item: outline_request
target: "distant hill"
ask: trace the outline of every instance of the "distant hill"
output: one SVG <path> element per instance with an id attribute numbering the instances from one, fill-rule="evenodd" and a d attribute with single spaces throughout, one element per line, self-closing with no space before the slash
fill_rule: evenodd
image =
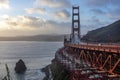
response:
<path id="1" fill-rule="evenodd" d="M 26 36 L 12 37 L 0 37 L 0 41 L 63 41 L 64 40 L 64 36 L 66 35 L 36 35 L 34 36 Z"/>
<path id="2" fill-rule="evenodd" d="M 82 38 L 83 41 L 92 42 L 114 42 L 115 43 L 120 42 L 120 20 L 119 20 L 115 22 L 114 23 L 104 27 L 94 30 L 90 31 L 84 36 Z"/>

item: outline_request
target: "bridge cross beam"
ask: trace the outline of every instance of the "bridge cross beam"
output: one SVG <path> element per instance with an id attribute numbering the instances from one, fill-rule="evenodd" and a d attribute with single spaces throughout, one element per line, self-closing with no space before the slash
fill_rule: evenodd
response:
<path id="1" fill-rule="evenodd" d="M 112 68 L 112 56 L 110 55 L 108 55 L 107 59 L 105 61 L 102 66 L 102 67 L 99 68 L 102 70 L 104 69 L 106 64 L 109 63 L 109 70 L 113 69 Z"/>
<path id="2" fill-rule="evenodd" d="M 99 68 L 100 67 L 102 67 L 102 56 L 104 55 L 101 54 L 100 53 L 96 59 L 95 66 Z"/>
<path id="3" fill-rule="evenodd" d="M 112 75 L 113 72 L 120 63 L 120 59 L 118 59 L 118 60 L 115 64 L 112 69 L 109 70 L 109 71 Z"/>

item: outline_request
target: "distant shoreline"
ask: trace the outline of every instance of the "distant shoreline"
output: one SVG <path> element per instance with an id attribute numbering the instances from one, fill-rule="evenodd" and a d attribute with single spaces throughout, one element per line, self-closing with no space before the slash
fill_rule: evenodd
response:
<path id="1" fill-rule="evenodd" d="M 47 41 L 52 42 L 57 41 L 55 42 L 60 42 L 64 40 L 64 36 L 66 35 L 37 35 L 35 36 L 25 36 L 11 37 L 0 37 L 0 41 Z"/>
<path id="2" fill-rule="evenodd" d="M 43 41 L 31 40 L 0 40 L 0 42 L 7 41 L 5 42 L 9 41 L 13 42 L 11 41 L 15 42 L 13 41 L 19 41 L 17 42 L 22 41 L 24 42 L 25 41 L 31 42 L 29 41 L 41 42 L 64 42 L 62 41 Z"/>

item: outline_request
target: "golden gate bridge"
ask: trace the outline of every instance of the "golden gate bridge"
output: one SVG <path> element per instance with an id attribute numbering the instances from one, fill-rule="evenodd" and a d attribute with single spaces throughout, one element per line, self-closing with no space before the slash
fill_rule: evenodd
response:
<path id="1" fill-rule="evenodd" d="M 69 72 L 69 80 L 119 80 L 120 78 L 120 46 L 115 44 L 107 45 L 109 44 L 98 44 L 86 43 L 82 43 L 80 40 L 81 36 L 80 35 L 80 20 L 79 11 L 79 7 L 73 7 L 72 14 L 72 31 L 69 39 L 67 38 L 64 39 L 64 47 L 60 49 L 56 52 L 55 57 L 56 61 L 65 67 Z"/>

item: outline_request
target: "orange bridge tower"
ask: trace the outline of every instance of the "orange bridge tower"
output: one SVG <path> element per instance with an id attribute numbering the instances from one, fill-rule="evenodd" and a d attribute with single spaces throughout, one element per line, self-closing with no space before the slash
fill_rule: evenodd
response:
<path id="1" fill-rule="evenodd" d="M 80 41 L 80 21 L 79 10 L 79 6 L 75 7 L 73 7 L 72 12 L 72 27 L 71 38 L 71 42 L 75 43 L 79 43 Z"/>

